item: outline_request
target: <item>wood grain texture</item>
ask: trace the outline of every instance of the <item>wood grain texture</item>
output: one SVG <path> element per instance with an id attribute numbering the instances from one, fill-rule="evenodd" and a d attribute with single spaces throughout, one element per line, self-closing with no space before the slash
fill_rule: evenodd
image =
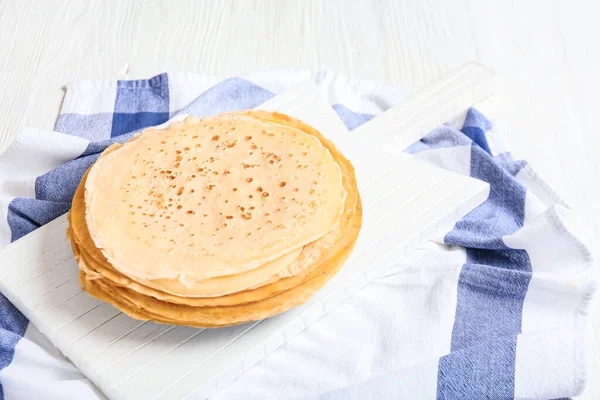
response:
<path id="1" fill-rule="evenodd" d="M 51 129 L 61 104 L 64 84 L 76 79 L 114 79 L 125 64 L 130 64 L 130 78 L 141 78 L 165 71 L 187 71 L 226 76 L 268 68 L 295 67 L 313 69 L 329 68 L 357 77 L 405 87 L 419 87 L 469 60 L 476 59 L 495 70 L 503 79 L 502 90 L 482 108 L 498 122 L 509 146 L 518 157 L 526 158 L 533 166 L 582 216 L 582 225 L 594 254 L 600 254 L 600 182 L 600 163 L 595 162 L 600 140 L 593 117 L 598 104 L 600 59 L 600 29 L 595 18 L 600 13 L 600 1 L 554 1 L 534 0 L 525 2 L 453 1 L 434 0 L 412 1 L 348 1 L 183 1 L 173 2 L 159 1 L 5 0 L 0 3 L 0 71 L 4 83 L 0 97 L 0 152 L 25 125 Z M 592 368 L 585 399 L 600 399 L 600 374 L 598 345 L 600 325 L 596 322 L 589 355 Z M 594 322 L 598 321 L 599 307 L 596 301 Z"/>

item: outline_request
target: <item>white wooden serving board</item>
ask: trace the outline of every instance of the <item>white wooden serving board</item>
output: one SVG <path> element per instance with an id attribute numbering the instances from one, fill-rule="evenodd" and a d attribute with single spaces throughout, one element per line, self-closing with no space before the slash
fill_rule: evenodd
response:
<path id="1" fill-rule="evenodd" d="M 206 398 L 227 384 L 340 303 L 433 236 L 447 232 L 460 218 L 487 198 L 489 187 L 483 182 L 439 169 L 401 154 L 385 154 L 380 148 L 391 132 L 401 128 L 409 132 L 411 140 L 419 140 L 412 130 L 414 123 L 423 123 L 419 113 L 424 107 L 394 109 L 350 134 L 333 111 L 318 94 L 316 86 L 306 83 L 268 102 L 260 108 L 281 111 L 301 119 L 315 127 L 336 143 L 354 164 L 364 208 L 363 227 L 353 253 L 338 275 L 304 305 L 267 320 L 221 329 L 199 329 L 171 326 L 133 320 L 109 305 L 92 298 L 79 289 L 78 268 L 65 235 L 67 221 L 64 215 L 0 251 L 0 290 L 110 399 L 155 399 Z M 463 90 L 473 82 L 459 78 L 458 86 L 448 89 L 448 81 L 437 85 L 452 91 Z M 381 118 L 390 118 L 389 123 L 381 125 Z"/>

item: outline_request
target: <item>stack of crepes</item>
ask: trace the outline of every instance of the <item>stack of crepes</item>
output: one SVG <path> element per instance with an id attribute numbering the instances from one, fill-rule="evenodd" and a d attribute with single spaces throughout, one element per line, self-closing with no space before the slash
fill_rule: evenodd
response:
<path id="1" fill-rule="evenodd" d="M 83 289 L 96 298 L 110 303 L 133 318 L 163 323 L 203 327 L 221 327 L 267 318 L 305 302 L 339 270 L 354 246 L 362 221 L 361 205 L 352 164 L 315 129 L 286 115 L 261 111 L 244 111 L 203 118 L 188 117 L 163 129 L 150 128 L 125 143 L 111 145 L 85 174 L 75 194 L 69 217 L 69 237 L 80 268 L 80 281 Z"/>

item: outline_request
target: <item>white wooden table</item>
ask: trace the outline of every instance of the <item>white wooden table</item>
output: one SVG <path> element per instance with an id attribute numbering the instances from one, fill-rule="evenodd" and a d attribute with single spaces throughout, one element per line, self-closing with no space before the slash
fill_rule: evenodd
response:
<path id="1" fill-rule="evenodd" d="M 517 157 L 525 158 L 582 215 L 588 242 L 594 254 L 600 254 L 600 163 L 596 161 L 600 143 L 598 125 L 593 118 L 598 113 L 600 86 L 600 28 L 596 19 L 600 12 L 600 1 L 549 1 L 493 2 L 473 0 L 457 1 L 430 0 L 426 1 L 195 1 L 161 2 L 157 1 L 5 0 L 0 3 L 0 75 L 3 83 L 0 92 L 0 153 L 24 126 L 52 129 L 59 110 L 65 84 L 74 79 L 115 79 L 125 66 L 129 66 L 129 78 L 147 77 L 165 71 L 187 71 L 229 76 L 267 68 L 333 69 L 349 75 L 389 84 L 416 88 L 427 83 L 469 60 L 478 60 L 495 70 L 503 79 L 502 91 L 485 105 L 484 111 L 499 123 L 509 146 Z M 583 399 L 600 399 L 600 325 L 596 321 L 590 350 L 591 374 Z M 593 320 L 598 321 L 599 307 L 596 301 Z"/>

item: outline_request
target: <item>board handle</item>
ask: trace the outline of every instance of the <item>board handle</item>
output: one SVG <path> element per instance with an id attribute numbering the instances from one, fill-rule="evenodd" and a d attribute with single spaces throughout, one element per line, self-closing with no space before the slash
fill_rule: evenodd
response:
<path id="1" fill-rule="evenodd" d="M 381 115 L 370 120 L 351 132 L 352 139 L 348 146 L 357 151 L 363 151 L 368 147 L 375 146 L 387 152 L 401 152 L 435 129 L 464 112 L 474 105 L 490 97 L 494 92 L 496 84 L 495 74 L 488 68 L 476 62 L 470 62 L 419 90 L 397 105 L 389 109 Z"/>

